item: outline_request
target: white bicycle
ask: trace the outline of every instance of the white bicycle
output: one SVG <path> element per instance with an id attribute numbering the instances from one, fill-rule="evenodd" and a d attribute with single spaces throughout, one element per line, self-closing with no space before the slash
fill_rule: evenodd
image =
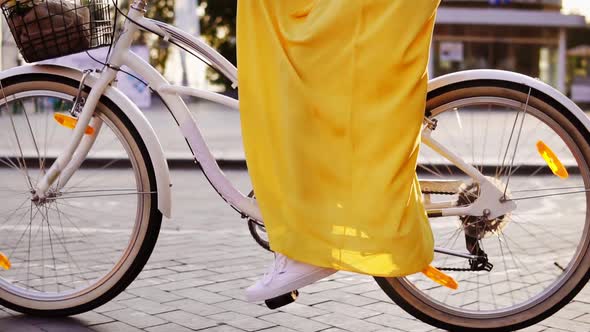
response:
<path id="1" fill-rule="evenodd" d="M 0 73 L 0 165 L 0 248 L 12 262 L 12 269 L 0 272 L 0 304 L 21 312 L 39 315 L 72 315 L 91 310 L 111 300 L 133 281 L 147 261 L 156 242 L 162 217 L 171 215 L 171 184 L 167 163 L 156 133 L 138 108 L 112 83 L 121 67 L 128 66 L 144 80 L 170 111 L 202 171 L 220 196 L 248 221 L 258 242 L 265 246 L 263 222 L 254 197 L 240 193 L 218 167 L 181 95 L 194 96 L 238 110 L 238 101 L 212 92 L 172 85 L 129 47 L 139 30 L 152 32 L 202 59 L 238 86 L 236 68 L 199 39 L 167 24 L 144 17 L 147 0 L 134 0 L 126 17 L 103 71 L 85 72 L 60 66 L 34 65 L 17 67 Z M 420 320 L 444 329 L 511 330 L 526 327 L 548 317 L 572 300 L 590 278 L 590 193 L 590 121 L 576 105 L 553 88 L 537 80 L 511 72 L 488 70 L 473 70 L 440 77 L 429 83 L 418 172 L 425 204 L 436 239 L 434 265 L 446 270 L 460 283 L 456 292 L 433 283 L 420 274 L 399 278 L 376 278 L 377 283 L 393 301 Z M 50 1 L 11 1 L 0 4 L 25 59 L 37 60 L 111 44 L 112 32 L 109 4 L 103 0 L 68 7 L 75 15 L 83 8 L 81 23 L 44 35 L 41 24 L 48 19 L 35 11 Z M 37 15 L 37 20 L 21 20 L 26 15 Z M 75 3 L 75 0 L 50 0 Z"/>

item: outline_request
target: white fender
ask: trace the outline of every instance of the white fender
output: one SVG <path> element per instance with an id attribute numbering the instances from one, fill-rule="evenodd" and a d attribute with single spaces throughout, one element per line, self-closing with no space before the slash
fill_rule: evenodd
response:
<path id="1" fill-rule="evenodd" d="M 163 152 L 162 147 L 154 130 L 146 118 L 136 105 L 131 100 L 115 87 L 109 86 L 103 94 L 107 97 L 121 109 L 133 124 L 144 141 L 154 167 L 158 192 L 158 208 L 163 215 L 170 218 L 171 214 L 171 183 L 168 165 Z M 73 68 L 61 66 L 60 65 L 29 65 L 17 67 L 0 72 L 0 79 L 4 79 L 8 77 L 25 74 L 50 74 L 70 78 L 79 81 L 82 77 L 82 72 Z M 95 75 L 88 75 L 85 84 L 91 88 L 97 80 Z"/>
<path id="2" fill-rule="evenodd" d="M 482 69 L 480 70 L 470 70 L 457 72 L 438 77 L 430 81 L 428 87 L 428 93 L 442 87 L 456 83 L 475 80 L 494 80 L 518 83 L 536 90 L 548 96 L 565 107 L 590 131 L 590 120 L 586 114 L 571 100 L 556 89 L 541 81 L 525 75 L 507 71 L 497 70 Z"/>

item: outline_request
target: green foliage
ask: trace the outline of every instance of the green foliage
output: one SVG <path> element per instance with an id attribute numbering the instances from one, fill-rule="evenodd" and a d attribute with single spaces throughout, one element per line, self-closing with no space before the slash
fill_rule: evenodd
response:
<path id="1" fill-rule="evenodd" d="M 161 38 L 149 38 L 154 36 L 148 36 L 147 41 L 150 48 L 150 63 L 158 70 L 163 73 L 165 69 L 166 62 L 169 55 L 168 48 L 169 50 L 169 42 L 165 41 Z M 174 0 L 158 0 L 149 2 L 147 17 L 160 21 L 168 23 L 174 23 Z M 178 0 L 181 1 L 189 1 L 187 0 Z"/>
<path id="2" fill-rule="evenodd" d="M 150 60 L 150 64 L 162 73 L 164 72 L 169 53 L 168 51 L 170 43 L 148 32 L 140 32 L 136 42 L 143 45 L 147 45 L 149 49 Z M 151 18 L 164 22 L 169 23 L 174 23 L 174 0 L 150 0 L 148 3 L 148 11 L 145 16 Z M 119 0 L 118 5 L 124 12 L 129 8 L 131 0 Z M 123 22 L 123 17 L 119 17 L 119 27 L 121 27 Z M 178 0 L 181 1 L 189 1 L 187 0 Z"/>
<path id="3" fill-rule="evenodd" d="M 201 33 L 209 44 L 235 65 L 237 61 L 236 50 L 236 28 L 237 0 L 200 0 L 200 6 L 203 10 L 204 14 L 201 18 L 200 24 L 201 26 Z M 232 84 L 226 79 L 213 70 L 208 70 L 207 77 L 211 83 L 223 85 L 227 90 Z"/>

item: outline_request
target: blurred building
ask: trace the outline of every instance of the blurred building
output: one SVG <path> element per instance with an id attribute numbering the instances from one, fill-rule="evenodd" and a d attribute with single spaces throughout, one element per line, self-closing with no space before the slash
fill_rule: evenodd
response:
<path id="1" fill-rule="evenodd" d="M 0 70 L 11 68 L 18 65 L 18 50 L 5 19 L 2 16 L 0 24 Z"/>
<path id="2" fill-rule="evenodd" d="M 431 53 L 430 72 L 432 77 L 467 69 L 494 68 L 513 71 L 539 78 L 566 93 L 567 60 L 568 36 L 587 27 L 584 16 L 561 14 L 562 0 L 443 0 L 438 13 Z"/>

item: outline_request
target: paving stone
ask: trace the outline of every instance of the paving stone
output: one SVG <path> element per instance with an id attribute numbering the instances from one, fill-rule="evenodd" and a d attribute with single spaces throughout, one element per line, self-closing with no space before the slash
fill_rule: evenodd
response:
<path id="1" fill-rule="evenodd" d="M 134 310 L 141 311 L 151 315 L 175 310 L 175 307 L 168 306 L 168 305 L 146 299 L 142 298 L 135 298 L 127 300 L 117 302 L 123 305 Z"/>
<path id="2" fill-rule="evenodd" d="M 336 290 L 330 290 L 322 292 L 311 294 L 302 294 L 298 297 L 297 302 L 308 305 L 313 305 L 324 302 L 331 301 L 335 301 L 345 303 L 350 305 L 359 306 L 364 306 L 373 303 L 378 302 L 378 300 L 373 298 L 363 296 L 350 293 L 343 292 Z"/>
<path id="3" fill-rule="evenodd" d="M 391 315 L 409 319 L 413 319 L 413 317 L 398 306 L 392 302 L 376 302 L 361 307 L 376 312 L 385 313 Z"/>
<path id="4" fill-rule="evenodd" d="M 251 303 L 246 302 L 238 300 L 230 300 L 222 302 L 216 303 L 215 302 L 215 306 L 222 308 L 226 310 L 241 313 L 253 317 L 255 317 L 271 313 L 272 311 L 265 307 Z"/>
<path id="5" fill-rule="evenodd" d="M 330 312 L 317 308 L 319 307 L 304 305 L 296 302 L 280 308 L 278 310 L 298 316 L 308 318 L 327 314 Z"/>
<path id="6" fill-rule="evenodd" d="M 248 280 L 240 279 L 242 280 L 234 280 L 222 282 L 211 282 L 207 285 L 199 287 L 199 289 L 205 290 L 216 293 L 228 290 L 244 288 L 250 286 L 252 283 Z"/>
<path id="7" fill-rule="evenodd" d="M 577 311 L 578 310 L 573 310 L 569 309 L 566 307 L 567 308 L 563 308 L 554 314 L 555 317 L 557 317 L 565 319 L 576 319 L 585 315 L 587 315 L 583 312 Z"/>
<path id="8" fill-rule="evenodd" d="M 325 324 L 334 326 L 343 329 L 353 331 L 367 331 L 365 332 L 375 331 L 383 328 L 383 325 L 380 325 L 372 323 L 367 320 L 362 320 L 354 318 L 339 314 L 332 313 L 330 314 L 324 315 L 311 318 L 313 320 L 321 322 Z"/>
<path id="9" fill-rule="evenodd" d="M 210 304 L 230 300 L 230 297 L 220 295 L 215 293 L 196 288 L 188 288 L 190 289 L 178 290 L 171 292 L 175 294 L 178 299 L 179 297 L 189 298 L 203 303 Z"/>
<path id="10" fill-rule="evenodd" d="M 166 268 L 172 271 L 179 272 L 189 272 L 197 270 L 200 270 L 204 269 L 204 266 L 202 265 L 182 264 L 180 265 L 173 266 Z"/>
<path id="11" fill-rule="evenodd" d="M 590 331 L 590 324 L 578 321 L 564 319 L 553 316 L 541 322 L 541 325 L 547 326 L 553 328 L 560 329 L 568 331 L 576 332 L 583 331 Z"/>
<path id="12" fill-rule="evenodd" d="M 187 272 L 183 272 L 181 273 L 173 271 L 169 271 L 169 274 L 164 275 L 159 278 L 172 281 L 181 281 L 186 280 L 199 279 L 203 277 L 218 275 L 218 273 L 211 271 L 202 269 L 204 270 L 199 270 Z M 204 279 L 212 282 L 213 280 Z"/>
<path id="13" fill-rule="evenodd" d="M 219 313 L 212 315 L 207 316 L 208 319 L 211 319 L 216 321 L 225 323 L 237 320 L 248 318 L 249 316 L 235 312 L 227 311 L 225 312 Z"/>
<path id="14" fill-rule="evenodd" d="M 270 322 L 234 312 L 225 312 L 217 314 L 213 315 L 207 317 L 209 318 L 247 331 L 256 331 L 277 325 Z"/>
<path id="15" fill-rule="evenodd" d="M 191 332 L 194 330 L 172 323 L 169 323 L 161 325 L 152 327 L 145 329 L 146 331 L 151 332 Z"/>
<path id="16" fill-rule="evenodd" d="M 183 289 L 201 286 L 215 283 L 213 281 L 201 279 L 193 278 L 189 279 L 177 281 L 163 283 L 155 287 L 157 288 L 166 291 L 182 290 Z"/>
<path id="17" fill-rule="evenodd" d="M 6 318 L 4 319 L 0 319 L 0 332 L 44 332 L 42 329 L 34 325 L 18 319 L 10 318 Z"/>
<path id="18" fill-rule="evenodd" d="M 170 260 L 156 261 L 152 261 L 150 258 L 150 261 L 144 266 L 143 271 L 147 271 L 151 270 L 156 269 L 168 268 L 180 265 L 182 265 L 182 263 L 177 262 Z"/>
<path id="19" fill-rule="evenodd" d="M 342 288 L 348 286 L 347 284 L 341 283 L 334 281 L 320 281 L 305 287 L 300 290 L 300 292 L 310 294 L 321 292 L 323 291 L 337 289 Z"/>
<path id="20" fill-rule="evenodd" d="M 131 309 L 122 309 L 124 310 L 111 311 L 104 314 L 116 320 L 138 328 L 144 328 L 167 323 L 168 322 L 161 319 L 156 316 L 148 314 L 147 313 Z"/>
<path id="21" fill-rule="evenodd" d="M 158 317 L 167 321 L 176 323 L 177 324 L 194 330 L 203 329 L 216 326 L 218 322 L 207 318 L 201 317 L 197 315 L 187 312 L 180 310 L 179 310 L 156 315 Z"/>
<path id="22" fill-rule="evenodd" d="M 184 299 L 180 300 L 168 302 L 165 305 L 191 313 L 203 316 L 206 316 L 223 312 L 227 311 L 226 309 L 216 306 L 199 302 L 194 300 L 188 299 Z"/>
<path id="23" fill-rule="evenodd" d="M 576 321 L 587 323 L 590 323 L 590 314 L 584 314 L 574 319 Z"/>
<path id="24" fill-rule="evenodd" d="M 327 302 L 320 303 L 312 307 L 325 310 L 325 311 L 337 313 L 354 318 L 363 319 L 381 314 L 378 312 L 339 302 L 333 301 L 329 301 Z"/>
<path id="25" fill-rule="evenodd" d="M 549 328 L 545 326 L 538 324 L 522 329 L 520 329 L 519 332 L 546 332 L 551 330 L 556 331 L 555 329 Z M 565 331 L 563 330 L 558 330 L 561 331 Z"/>
<path id="26" fill-rule="evenodd" d="M 73 316 L 87 326 L 101 324 L 113 321 L 113 319 L 107 316 L 106 316 L 94 311 L 90 311 L 88 312 Z"/>
<path id="27" fill-rule="evenodd" d="M 230 273 L 221 273 L 204 277 L 205 279 L 220 282 L 239 279 L 251 277 L 256 277 L 256 279 L 262 276 L 263 275 L 263 271 L 253 270 L 248 270 L 246 271 L 242 271 Z"/>
<path id="28" fill-rule="evenodd" d="M 330 327 L 329 325 L 308 319 L 282 312 L 272 314 L 259 317 L 260 319 L 299 331 L 306 332 L 310 332 L 319 331 Z"/>
<path id="29" fill-rule="evenodd" d="M 109 323 L 92 326 L 91 329 L 97 332 L 114 332 L 112 331 L 121 332 L 141 332 L 143 331 L 139 329 L 123 323 L 121 322 L 113 322 Z"/>
<path id="30" fill-rule="evenodd" d="M 119 304 L 114 300 L 113 300 L 93 310 L 98 313 L 103 313 L 111 311 L 120 310 L 125 309 L 126 307 L 120 304 Z"/>
<path id="31" fill-rule="evenodd" d="M 217 294 L 229 297 L 233 299 L 241 301 L 246 302 L 245 291 L 245 290 L 241 288 L 239 289 L 231 289 L 220 292 Z"/>
<path id="32" fill-rule="evenodd" d="M 57 321 L 53 320 L 55 321 L 37 325 L 35 326 L 46 332 L 69 332 L 73 331 L 78 332 L 92 332 L 92 330 L 88 327 L 83 326 L 76 322 L 72 322 L 72 320 L 67 320 Z"/>
<path id="33" fill-rule="evenodd" d="M 419 332 L 432 331 L 433 327 L 420 321 L 416 320 L 412 320 L 390 315 L 386 314 L 382 314 L 382 315 L 371 317 L 365 321 L 393 328 L 397 328 L 402 327 L 407 330 Z"/>
<path id="34" fill-rule="evenodd" d="M 183 298 L 181 296 L 152 287 L 145 288 L 138 288 L 129 290 L 128 292 L 140 297 L 157 302 L 163 303 L 165 302 L 177 300 Z"/>
<path id="35" fill-rule="evenodd" d="M 245 330 L 234 327 L 230 325 L 219 325 L 214 327 L 205 329 L 208 332 L 241 332 Z M 266 332 L 267 330 L 265 329 L 264 331 Z"/>
<path id="36" fill-rule="evenodd" d="M 361 295 L 368 292 L 380 290 L 378 286 L 375 282 L 371 282 L 373 283 L 366 283 L 356 284 L 349 286 L 339 288 L 339 290 L 352 293 Z M 340 279 L 339 282 L 341 282 Z"/>
<path id="37" fill-rule="evenodd" d="M 392 301 L 381 289 L 373 291 L 364 293 L 361 296 L 370 298 L 380 301 L 388 302 L 386 301 L 392 302 Z"/>
<path id="38" fill-rule="evenodd" d="M 296 330 L 290 329 L 284 326 L 275 326 L 277 327 L 273 327 L 266 329 L 262 330 L 265 332 L 287 332 L 298 331 Z"/>
<path id="39" fill-rule="evenodd" d="M 167 280 L 155 278 L 150 278 L 146 279 L 142 279 L 134 281 L 130 286 L 128 286 L 127 290 L 138 288 L 150 287 L 166 283 L 168 282 Z"/>
<path id="40" fill-rule="evenodd" d="M 144 270 L 138 275 L 137 279 L 145 279 L 163 276 L 169 274 L 170 274 L 170 270 L 163 268 L 159 268 L 161 269 Z"/>
<path id="41" fill-rule="evenodd" d="M 334 280 L 339 282 L 346 283 L 352 285 L 357 285 L 366 283 L 370 283 L 376 285 L 373 277 L 371 276 L 364 275 L 347 271 L 340 271 L 334 275 Z"/>

